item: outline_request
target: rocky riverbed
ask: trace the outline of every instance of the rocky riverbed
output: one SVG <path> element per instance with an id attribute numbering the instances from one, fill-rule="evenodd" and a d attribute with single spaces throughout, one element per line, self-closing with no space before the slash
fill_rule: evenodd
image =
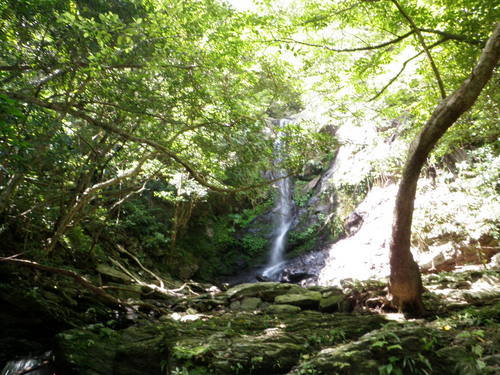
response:
<path id="1" fill-rule="evenodd" d="M 56 335 L 54 343 L 55 364 L 58 374 L 99 375 L 172 374 L 181 375 L 220 374 L 358 374 L 496 374 L 500 367 L 500 334 L 498 328 L 500 312 L 500 296 L 498 271 L 470 271 L 429 275 L 424 278 L 427 290 L 424 297 L 429 314 L 425 319 L 409 320 L 392 309 L 386 295 L 385 283 L 378 281 L 354 282 L 344 281 L 341 287 L 315 287 L 304 288 L 294 284 L 267 282 L 238 285 L 225 291 L 214 288 L 195 296 L 148 300 L 159 308 L 154 312 L 131 311 L 127 325 L 114 320 L 66 330 Z"/>

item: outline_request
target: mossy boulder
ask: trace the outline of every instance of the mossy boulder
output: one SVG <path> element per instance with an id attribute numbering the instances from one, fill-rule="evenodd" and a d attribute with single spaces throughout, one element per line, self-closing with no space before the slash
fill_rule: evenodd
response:
<path id="1" fill-rule="evenodd" d="M 224 307 L 230 303 L 226 295 L 222 294 L 217 295 L 207 294 L 203 294 L 203 295 L 183 301 L 176 305 L 176 310 L 185 310 L 188 308 L 193 308 L 198 311 L 205 312 L 220 309 Z"/>
<path id="2" fill-rule="evenodd" d="M 56 362 L 58 370 L 65 374 L 90 375 L 137 375 L 141 374 L 162 375 L 161 364 L 168 354 L 168 345 L 164 345 L 172 338 L 171 324 L 134 326 L 119 331 L 97 324 L 85 328 L 66 331 L 58 335 L 56 339 Z"/>
<path id="3" fill-rule="evenodd" d="M 342 294 L 333 294 L 327 297 L 323 297 L 320 299 L 319 306 L 320 311 L 325 312 L 335 312 L 340 310 L 345 299 L 345 296 Z"/>
<path id="4" fill-rule="evenodd" d="M 317 309 L 319 305 L 321 298 L 321 293 L 316 291 L 301 290 L 300 293 L 286 294 L 275 297 L 274 302 L 277 304 L 285 304 L 290 305 L 297 306 L 304 309 Z"/>
<path id="5" fill-rule="evenodd" d="M 382 373 L 420 374 L 451 374 L 449 361 L 445 358 L 440 358 L 435 351 L 446 346 L 452 341 L 450 335 L 440 331 L 420 326 L 407 326 L 396 324 L 390 324 L 385 327 L 362 336 L 359 340 L 342 345 L 323 349 L 310 359 L 304 361 L 289 374 L 297 375 L 307 373 L 322 374 L 355 375 L 378 375 Z"/>
<path id="6" fill-rule="evenodd" d="M 292 292 L 301 293 L 304 289 L 297 285 L 277 282 L 261 282 L 259 283 L 253 283 L 241 284 L 229 289 L 224 294 L 231 299 L 240 299 L 246 297 L 258 297 L 267 302 L 271 302 L 278 296 Z"/>
<path id="7" fill-rule="evenodd" d="M 338 344 L 380 327 L 385 321 L 382 317 L 373 315 L 325 314 L 313 311 L 298 311 L 296 305 L 287 307 L 295 308 L 294 312 L 259 313 L 234 311 L 230 313 L 200 316 L 198 320 L 184 320 L 167 317 L 159 322 L 151 323 L 142 322 L 126 329 L 115 330 L 99 325 L 67 331 L 58 336 L 56 353 L 59 371 L 64 374 L 85 375 L 129 375 L 170 373 L 176 369 L 194 374 L 241 375 L 250 374 L 255 375 L 284 374 L 292 370 L 304 355 L 309 355 L 328 345 Z"/>
<path id="8" fill-rule="evenodd" d="M 250 311 L 255 310 L 262 304 L 262 300 L 260 298 L 254 297 L 246 297 L 241 300 L 241 309 L 245 311 Z"/>

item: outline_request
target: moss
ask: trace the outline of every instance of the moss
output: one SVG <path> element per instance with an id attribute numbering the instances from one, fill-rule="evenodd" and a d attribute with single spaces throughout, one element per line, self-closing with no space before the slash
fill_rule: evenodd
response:
<path id="1" fill-rule="evenodd" d="M 102 325 L 64 332 L 58 336 L 58 347 L 57 354 L 63 369 L 67 369 L 66 373 L 87 375 L 104 374 L 160 374 L 162 366 L 172 371 L 186 369 L 191 374 L 256 374 L 285 373 L 293 368 L 304 354 L 310 354 L 323 347 L 361 336 L 362 334 L 379 327 L 384 323 L 384 319 L 378 316 L 339 314 L 335 316 L 313 312 L 275 312 L 271 314 L 264 313 L 258 314 L 242 312 L 210 316 L 191 322 L 181 322 L 168 319 L 160 323 L 148 324 L 143 323 L 123 330 L 110 330 Z"/>

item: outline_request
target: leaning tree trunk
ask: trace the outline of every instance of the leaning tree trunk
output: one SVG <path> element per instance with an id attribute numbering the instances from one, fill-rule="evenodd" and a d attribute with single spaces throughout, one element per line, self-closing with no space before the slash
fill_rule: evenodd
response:
<path id="1" fill-rule="evenodd" d="M 500 24 L 497 24 L 482 53 L 472 73 L 455 92 L 443 100 L 436 108 L 421 132 L 412 143 L 404 169 L 397 196 L 396 201 L 390 246 L 390 291 L 399 310 L 419 314 L 423 312 L 423 307 L 421 298 L 422 290 L 422 282 L 418 266 L 414 260 L 410 251 L 411 226 L 417 183 L 420 172 L 430 152 L 449 127 L 466 111 L 473 105 L 483 88 L 491 77 L 500 57 Z"/>

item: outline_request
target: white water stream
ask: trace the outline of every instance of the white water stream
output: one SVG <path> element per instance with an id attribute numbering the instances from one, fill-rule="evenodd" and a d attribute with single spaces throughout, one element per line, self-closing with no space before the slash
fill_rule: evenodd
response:
<path id="1" fill-rule="evenodd" d="M 266 278 L 273 279 L 277 279 L 284 265 L 284 253 L 286 249 L 287 239 L 287 235 L 292 223 L 293 217 L 293 205 L 290 179 L 286 176 L 287 172 L 279 168 L 277 171 L 272 173 L 272 179 L 282 178 L 276 182 L 277 191 L 277 195 L 273 213 L 274 229 L 269 259 L 267 264 L 262 274 Z M 280 163 L 282 159 L 283 147 L 283 140 L 278 136 L 275 143 L 276 164 Z M 289 123 L 290 119 L 281 119 L 278 124 L 280 128 Z"/>

